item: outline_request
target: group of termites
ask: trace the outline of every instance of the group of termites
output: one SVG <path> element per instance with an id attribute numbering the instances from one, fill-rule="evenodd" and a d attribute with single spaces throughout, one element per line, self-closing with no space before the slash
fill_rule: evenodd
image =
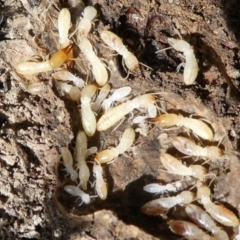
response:
<path id="1" fill-rule="evenodd" d="M 131 148 L 135 140 L 135 131 L 131 126 L 125 130 L 117 146 L 108 148 L 104 150 L 98 150 L 94 147 L 87 149 L 88 138 L 93 137 L 96 131 L 105 131 L 115 126 L 129 114 L 133 115 L 133 124 L 139 124 L 138 132 L 146 135 L 153 124 L 162 128 L 183 127 L 189 130 L 199 139 L 210 142 L 214 139 L 214 132 L 208 124 L 201 120 L 183 116 L 179 114 L 165 113 L 157 116 L 157 94 L 145 94 L 137 96 L 129 100 L 124 101 L 131 91 L 131 87 L 126 86 L 115 90 L 110 94 L 111 88 L 108 82 L 109 78 L 109 71 L 105 63 L 99 58 L 89 37 L 93 22 L 97 15 L 97 10 L 92 6 L 85 7 L 74 32 L 70 36 L 69 31 L 71 27 L 71 17 L 68 9 L 64 8 L 59 12 L 57 24 L 59 38 L 58 43 L 58 49 L 49 60 L 41 62 L 23 62 L 15 67 L 18 74 L 29 75 L 55 70 L 52 74 L 58 88 L 71 99 L 79 104 L 83 130 L 78 132 L 76 139 L 76 144 L 74 152 L 74 159 L 68 147 L 61 147 L 61 155 L 65 169 L 70 177 L 72 185 L 63 186 L 66 192 L 81 199 L 81 204 L 89 204 L 92 197 L 98 197 L 103 200 L 107 199 L 108 191 L 107 184 L 104 179 L 102 165 L 111 162 Z M 186 213 L 191 221 L 173 220 L 168 222 L 171 231 L 188 239 L 206 240 L 210 239 L 225 240 L 229 239 L 228 235 L 216 222 L 229 227 L 235 227 L 239 225 L 239 221 L 234 213 L 222 205 L 218 205 L 212 202 L 210 188 L 206 185 L 205 180 L 207 169 L 201 165 L 194 164 L 186 166 L 179 160 L 166 152 L 160 154 L 160 161 L 167 172 L 185 177 L 191 177 L 198 180 L 193 188 L 197 189 L 196 193 L 189 190 L 182 191 L 175 196 L 161 197 L 146 203 L 141 209 L 144 214 L 151 215 L 161 215 L 166 213 L 177 205 L 184 206 Z M 172 139 L 173 146 L 182 153 L 188 156 L 205 159 L 209 161 L 215 161 L 224 156 L 224 151 L 216 146 L 203 147 L 188 138 L 181 136 L 177 136 Z M 105 45 L 122 56 L 124 66 L 131 72 L 137 71 L 139 63 L 135 55 L 129 51 L 118 36 L 109 30 L 103 30 L 98 34 Z M 183 76 L 185 84 L 192 84 L 198 75 L 198 65 L 192 48 L 185 40 L 170 38 L 168 40 L 171 47 L 178 51 L 183 52 L 185 59 L 185 66 Z M 73 44 L 77 45 L 89 65 L 93 78 L 91 84 L 87 84 L 84 80 L 65 69 L 58 70 L 63 65 L 73 60 Z M 157 183 L 152 183 L 145 186 L 144 190 L 151 193 L 160 194 L 167 194 L 179 192 L 182 188 L 182 181 L 161 185 Z M 40 83 L 29 85 L 27 90 L 33 94 L 40 92 L 44 86 Z M 96 196 L 91 196 L 87 192 L 90 186 L 95 188 Z M 134 110 L 138 110 L 142 115 L 134 116 Z M 91 171 L 95 179 L 93 183 L 90 183 Z M 193 204 L 192 201 L 198 201 L 203 207 Z M 72 35 L 76 36 L 73 43 Z M 148 129 L 142 130 L 143 126 Z"/>

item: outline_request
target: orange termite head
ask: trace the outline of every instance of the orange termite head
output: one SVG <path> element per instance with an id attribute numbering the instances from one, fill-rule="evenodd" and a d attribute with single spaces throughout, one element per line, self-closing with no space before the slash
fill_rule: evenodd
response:
<path id="1" fill-rule="evenodd" d="M 158 124 L 162 127 L 170 127 L 176 125 L 177 125 L 177 124 L 179 120 L 178 115 L 174 114 L 163 114 L 155 118 L 153 118 L 148 121 L 153 122 L 159 123 Z"/>

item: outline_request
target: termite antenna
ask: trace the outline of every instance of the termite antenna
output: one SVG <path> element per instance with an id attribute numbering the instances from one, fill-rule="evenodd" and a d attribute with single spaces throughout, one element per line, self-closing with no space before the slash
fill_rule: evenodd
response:
<path id="1" fill-rule="evenodd" d="M 154 69 L 141 62 L 139 62 L 139 64 L 147 68 L 148 69 L 152 70 Z"/>

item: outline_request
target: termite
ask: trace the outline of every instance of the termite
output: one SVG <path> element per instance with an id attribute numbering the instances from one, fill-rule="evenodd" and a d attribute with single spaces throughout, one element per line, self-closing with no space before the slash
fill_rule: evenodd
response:
<path id="1" fill-rule="evenodd" d="M 60 49 L 64 48 L 70 44 L 70 41 L 68 37 L 68 32 L 71 26 L 71 18 L 69 10 L 67 8 L 63 8 L 60 12 L 58 18 L 58 27 L 59 41 Z"/>
<path id="2" fill-rule="evenodd" d="M 178 220 L 174 220 L 169 222 L 169 227 L 172 232 L 178 235 L 180 235 L 184 237 L 189 240 L 215 240 L 215 238 L 207 234 L 197 226 L 195 224 L 185 221 Z"/>
<path id="3" fill-rule="evenodd" d="M 98 163 L 99 164 L 94 164 L 93 169 L 93 173 L 96 179 L 95 185 L 95 189 L 99 197 L 103 200 L 105 200 L 107 197 L 107 185 L 103 178 L 102 173 L 102 168 L 100 164 Z"/>
<path id="4" fill-rule="evenodd" d="M 95 18 L 97 14 L 97 10 L 92 6 L 87 6 L 86 8 L 85 6 L 83 13 L 83 17 L 81 19 L 77 28 L 78 30 L 78 34 L 79 42 L 83 39 L 80 39 L 84 36 L 85 37 L 87 36 L 91 29 L 92 22 L 94 18 Z"/>
<path id="5" fill-rule="evenodd" d="M 202 185 L 198 186 L 197 187 L 197 199 L 199 199 L 201 203 L 204 207 L 206 211 L 210 214 L 212 218 L 216 220 L 218 222 L 226 226 L 235 227 L 239 225 L 239 221 L 235 214 L 233 212 L 226 208 L 222 205 L 217 205 L 211 201 L 210 194 L 211 196 L 211 192 L 209 188 L 209 187 Z"/>
<path id="6" fill-rule="evenodd" d="M 91 99 L 94 95 L 97 89 L 97 87 L 93 85 L 88 85 L 84 87 L 81 94 L 81 116 L 83 128 L 86 134 L 91 137 L 92 136 L 93 136 L 96 130 L 96 118 L 91 108 Z"/>
<path id="7" fill-rule="evenodd" d="M 147 192 L 152 193 L 158 194 L 168 192 L 175 192 L 179 190 L 179 188 L 183 185 L 179 182 L 175 182 L 177 183 L 169 183 L 165 185 L 161 185 L 157 183 L 154 183 L 148 184 L 145 186 L 144 186 L 143 190 Z"/>
<path id="8" fill-rule="evenodd" d="M 52 77 L 57 80 L 64 81 L 71 81 L 75 86 L 79 88 L 83 88 L 85 84 L 84 80 L 79 77 L 76 76 L 69 72 L 70 71 L 64 70 L 63 70 L 56 72 L 52 73 Z"/>
<path id="9" fill-rule="evenodd" d="M 136 71 L 139 67 L 139 63 L 136 57 L 133 53 L 129 52 L 125 45 L 123 43 L 121 39 L 115 34 L 109 31 L 105 30 L 101 32 L 100 35 L 105 44 L 107 44 L 111 49 L 115 50 L 118 54 L 122 55 L 123 58 L 125 62 L 126 67 L 131 71 Z"/>
<path id="10" fill-rule="evenodd" d="M 195 56 L 193 48 L 191 47 L 189 43 L 185 41 L 180 39 L 180 40 L 172 38 L 168 38 L 168 43 L 177 51 L 183 52 L 184 58 L 185 56 L 186 61 L 184 69 L 183 77 L 184 81 L 185 84 L 188 85 L 192 84 L 195 80 L 198 74 L 199 68 L 198 69 L 198 64 Z"/>
<path id="11" fill-rule="evenodd" d="M 80 186 L 85 190 L 87 189 L 87 185 L 90 177 L 90 172 L 86 162 L 87 143 L 87 138 L 86 134 L 82 131 L 79 131 L 77 135 L 76 142 L 75 150 L 74 153 L 75 159 L 77 162 L 77 168 L 79 171 Z"/>
<path id="12" fill-rule="evenodd" d="M 176 136 L 178 137 L 174 137 L 172 141 L 174 147 L 179 151 L 185 154 L 190 156 L 203 157 L 207 158 L 213 161 L 223 156 L 223 150 L 215 146 L 202 147 L 197 145 L 192 141 L 184 137 Z"/>
<path id="13" fill-rule="evenodd" d="M 124 87 L 114 90 L 113 94 L 102 102 L 102 108 L 104 111 L 105 112 L 110 108 L 113 103 L 114 102 L 119 100 L 127 96 L 132 90 L 132 88 L 127 86 L 128 87 Z"/>
<path id="14" fill-rule="evenodd" d="M 64 190 L 70 194 L 74 196 L 76 196 L 80 198 L 81 198 L 82 202 L 80 205 L 83 203 L 88 204 L 90 203 L 90 198 L 89 194 L 87 194 L 80 189 L 79 187 L 72 185 L 68 185 L 64 187 Z"/>
<path id="15" fill-rule="evenodd" d="M 80 101 L 81 93 L 80 89 L 78 87 L 71 85 L 67 83 L 63 83 L 59 81 L 56 81 L 56 85 L 60 92 L 64 94 L 64 95 L 67 94 L 71 100 L 76 101 L 74 102 L 78 102 Z"/>
<path id="16" fill-rule="evenodd" d="M 202 138 L 206 140 L 210 140 L 210 142 L 213 138 L 213 133 L 209 126 L 207 124 L 200 120 L 186 117 L 180 116 L 182 115 L 172 114 L 163 114 L 159 116 L 150 120 L 150 121 L 155 122 L 156 122 L 162 127 L 182 126 L 187 127 L 185 128 L 191 129 L 193 133 Z"/>
<path id="17" fill-rule="evenodd" d="M 78 176 L 77 172 L 73 168 L 73 160 L 72 156 L 70 152 L 67 147 L 62 147 L 61 150 L 61 154 L 63 159 L 63 163 L 65 167 L 68 174 L 70 174 L 70 177 L 72 181 L 76 181 Z"/>
<path id="18" fill-rule="evenodd" d="M 94 112 L 98 112 L 100 110 L 101 106 L 101 105 L 104 100 L 108 95 L 110 91 L 110 86 L 109 84 L 105 84 L 100 90 L 99 94 L 98 94 L 96 99 L 95 102 L 92 103 L 92 109 Z"/>
<path id="19" fill-rule="evenodd" d="M 21 63 L 15 67 L 16 70 L 19 74 L 28 75 L 36 74 L 42 72 L 50 71 L 54 69 L 59 67 L 67 61 L 69 57 L 68 56 L 69 52 L 72 50 L 73 46 L 72 44 L 65 48 L 60 50 L 53 54 L 53 55 L 49 60 L 42 62 L 27 62 Z"/>
<path id="20" fill-rule="evenodd" d="M 104 131 L 111 127 L 121 120 L 123 117 L 131 112 L 135 109 L 144 108 L 148 108 L 155 103 L 155 99 L 152 95 L 148 94 L 144 94 L 135 98 L 132 100 L 127 101 L 115 107 L 108 110 L 105 114 L 101 116 L 97 123 L 97 130 L 100 131 Z"/>
<path id="21" fill-rule="evenodd" d="M 202 181 L 203 181 L 207 170 L 203 167 L 200 165 L 192 165 L 188 167 L 184 165 L 177 159 L 169 154 L 165 153 L 162 153 L 160 157 L 160 159 L 164 167 L 169 173 L 176 174 L 183 176 L 192 176 L 201 180 Z"/>
<path id="22" fill-rule="evenodd" d="M 141 207 L 141 212 L 148 215 L 156 215 L 165 213 L 167 211 L 173 207 L 178 204 L 187 204 L 191 203 L 194 199 L 194 195 L 192 192 L 188 191 L 182 191 L 181 193 L 176 196 L 172 197 L 159 198 L 148 202 Z"/>
<path id="23" fill-rule="evenodd" d="M 216 224 L 208 214 L 201 208 L 196 205 L 192 204 L 188 204 L 185 208 L 185 210 L 187 214 L 191 219 L 194 223 L 212 233 L 217 240 L 229 240 L 229 238 L 226 232 L 224 231 L 219 227 Z"/>
<path id="24" fill-rule="evenodd" d="M 132 145 L 135 139 L 135 131 L 131 128 L 127 128 L 124 132 L 120 141 L 118 145 L 114 148 L 107 149 L 97 153 L 95 157 L 96 160 L 100 163 L 107 163 L 111 161 L 115 158 L 122 154 L 129 149 Z"/>
<path id="25" fill-rule="evenodd" d="M 95 79 L 99 86 L 101 86 L 105 85 L 108 80 L 108 74 L 105 66 L 98 57 L 93 50 L 93 48 L 89 40 L 88 39 L 84 39 L 79 43 L 79 47 L 81 51 L 84 55 L 88 62 L 91 64 L 92 68 L 92 72 Z"/>

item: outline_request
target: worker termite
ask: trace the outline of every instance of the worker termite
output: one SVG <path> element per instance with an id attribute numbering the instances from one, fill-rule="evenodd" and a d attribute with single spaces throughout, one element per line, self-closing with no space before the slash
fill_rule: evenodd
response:
<path id="1" fill-rule="evenodd" d="M 80 198 L 81 198 L 82 202 L 80 205 L 83 203 L 88 204 L 90 203 L 90 198 L 89 194 L 87 194 L 81 190 L 81 189 L 76 186 L 72 185 L 68 185 L 64 187 L 64 190 L 70 194 L 74 196 L 76 196 Z"/>
<path id="2" fill-rule="evenodd" d="M 208 214 L 202 209 L 196 205 L 192 204 L 188 204 L 185 209 L 185 210 L 187 214 L 191 219 L 191 220 L 199 226 L 207 230 L 207 231 L 212 233 L 217 240 L 229 240 L 229 238 L 226 232 L 224 231 L 219 227 L 216 224 Z"/>
<path id="3" fill-rule="evenodd" d="M 185 41 L 180 39 L 180 40 L 172 38 L 168 38 L 168 42 L 174 49 L 178 51 L 183 52 L 184 56 L 186 60 L 183 76 L 184 82 L 187 86 L 188 85 L 192 84 L 195 80 L 198 74 L 198 70 L 199 71 L 198 65 L 193 49 L 188 42 Z"/>
<path id="4" fill-rule="evenodd" d="M 63 64 L 68 60 L 68 55 L 69 53 L 72 49 L 73 45 L 70 45 L 65 48 L 60 50 L 53 54 L 53 55 L 49 60 L 42 62 L 25 62 L 21 63 L 15 67 L 16 71 L 21 74 L 25 75 L 29 75 L 36 74 L 42 72 L 50 71 L 61 66 Z"/>
<path id="5" fill-rule="evenodd" d="M 66 94 L 68 95 L 71 100 L 78 102 L 80 101 L 81 93 L 80 89 L 78 87 L 65 83 L 59 82 L 61 81 L 56 81 L 56 85 L 59 91 L 65 95 Z"/>
<path id="6" fill-rule="evenodd" d="M 197 226 L 195 224 L 185 221 L 177 220 L 172 221 L 168 222 L 170 230 L 174 233 L 182 236 L 189 240 L 214 240 L 215 238 L 207 234 Z"/>
<path id="7" fill-rule="evenodd" d="M 201 157 L 205 157 L 213 161 L 223 156 L 223 150 L 215 146 L 203 147 L 197 145 L 192 141 L 188 139 L 183 137 L 177 136 L 178 137 L 174 137 L 172 141 L 174 147 L 181 152 L 187 155 L 192 156 Z"/>
<path id="8" fill-rule="evenodd" d="M 169 183 L 165 185 L 161 185 L 157 183 L 148 184 L 145 186 L 144 186 L 143 190 L 147 192 L 152 193 L 158 194 L 166 192 L 174 192 L 178 191 L 181 186 L 182 186 L 181 182 L 177 181 L 179 182 L 173 183 Z"/>
<path id="9" fill-rule="evenodd" d="M 78 41 L 80 42 L 82 39 L 82 37 L 86 37 L 90 31 L 91 29 L 91 25 L 93 20 L 96 16 L 97 14 L 97 10 L 92 6 L 88 6 L 84 8 L 83 13 L 83 17 L 81 19 L 77 28 L 78 32 Z"/>
<path id="10" fill-rule="evenodd" d="M 94 95 L 97 89 L 97 87 L 93 85 L 88 85 L 84 87 L 81 94 L 81 116 L 83 128 L 86 134 L 91 137 L 92 136 L 93 136 L 96 130 L 96 118 L 91 108 L 91 99 Z"/>
<path id="11" fill-rule="evenodd" d="M 178 204 L 187 204 L 191 203 L 194 199 L 194 195 L 192 192 L 188 191 L 182 191 L 181 193 L 176 196 L 172 197 L 159 198 L 148 202 L 141 207 L 141 212 L 148 215 L 156 215 L 165 213 L 167 211 L 173 207 Z"/>
<path id="12" fill-rule="evenodd" d="M 197 199 L 199 199 L 201 203 L 204 207 L 207 212 L 211 215 L 211 217 L 220 223 L 226 226 L 235 227 L 239 225 L 239 221 L 235 214 L 233 212 L 226 208 L 222 205 L 217 205 L 211 201 L 210 194 L 211 196 L 211 192 L 209 188 L 209 187 L 202 185 L 198 185 L 197 188 Z"/>
<path id="13" fill-rule="evenodd" d="M 71 18 L 69 10 L 67 8 L 63 8 L 60 12 L 58 18 L 58 25 L 59 43 L 59 47 L 60 49 L 64 48 L 70 44 L 70 41 L 68 37 L 68 32 L 71 26 Z"/>
<path id="14" fill-rule="evenodd" d="M 79 131 L 77 135 L 75 148 L 74 155 L 77 162 L 77 168 L 79 171 L 80 186 L 85 190 L 87 189 L 87 185 L 90 177 L 90 172 L 86 162 L 87 143 L 87 139 L 86 135 L 83 131 Z"/>
<path id="15" fill-rule="evenodd" d="M 99 197 L 103 200 L 105 200 L 107 197 L 107 185 L 103 178 L 102 173 L 102 168 L 100 164 L 98 163 L 99 164 L 94 164 L 93 169 L 93 173 L 96 179 L 95 185 L 95 189 Z"/>
<path id="16" fill-rule="evenodd" d="M 134 141 L 135 137 L 135 131 L 131 128 L 127 128 L 124 132 L 120 141 L 118 145 L 114 148 L 107 149 L 97 153 L 95 157 L 96 160 L 100 163 L 107 163 L 111 161 L 115 158 L 122 154 L 129 149 L 132 145 Z"/>
<path id="17" fill-rule="evenodd" d="M 127 96 L 132 90 L 132 88 L 127 86 L 128 87 L 124 87 L 114 90 L 113 94 L 109 97 L 103 101 L 102 106 L 102 108 L 104 111 L 105 112 L 110 108 L 113 103 L 114 102 L 119 100 Z"/>
<path id="18" fill-rule="evenodd" d="M 136 57 L 135 57 L 133 53 L 129 52 L 125 45 L 123 43 L 121 39 L 115 34 L 109 31 L 105 30 L 101 32 L 100 35 L 105 44 L 107 44 L 111 49 L 115 50 L 118 54 L 122 55 L 123 58 L 125 62 L 126 67 L 131 71 L 134 71 L 138 69 L 139 67 L 139 63 Z"/>
<path id="19" fill-rule="evenodd" d="M 206 140 L 212 140 L 213 138 L 213 133 L 209 126 L 207 124 L 200 120 L 186 117 L 180 116 L 182 115 L 170 114 L 163 114 L 159 116 L 150 120 L 150 121 L 155 122 L 156 122 L 162 127 L 171 127 L 175 125 L 178 126 L 183 126 L 187 128 L 192 130 L 193 133 L 202 138 Z"/>
<path id="20" fill-rule="evenodd" d="M 110 86 L 109 84 L 105 84 L 101 89 L 95 101 L 95 102 L 92 103 L 92 109 L 94 112 L 98 112 L 100 110 L 101 106 L 101 104 L 108 95 L 110 91 Z"/>
<path id="21" fill-rule="evenodd" d="M 188 167 L 182 164 L 179 160 L 172 156 L 166 153 L 162 153 L 160 157 L 160 159 L 164 167 L 169 173 L 176 174 L 184 176 L 192 176 L 201 180 L 202 181 L 203 181 L 207 170 L 203 167 L 200 165 L 192 165 Z"/>
<path id="22" fill-rule="evenodd" d="M 93 48 L 89 40 L 88 39 L 84 39 L 79 43 L 79 47 L 81 51 L 84 55 L 85 57 L 91 65 L 92 67 L 92 72 L 95 79 L 99 86 L 101 86 L 105 85 L 108 80 L 108 74 L 105 65 L 100 60 L 93 50 Z"/>
<path id="23" fill-rule="evenodd" d="M 68 71 L 66 70 L 62 70 L 57 72 L 52 73 L 52 77 L 57 80 L 64 81 L 71 81 L 76 87 L 83 88 L 85 84 L 85 82 L 81 78 L 74 75 Z"/>
<path id="24" fill-rule="evenodd" d="M 63 159 L 63 163 L 65 167 L 68 174 L 70 174 L 70 177 L 72 181 L 76 181 L 78 176 L 77 172 L 73 168 L 73 160 L 72 156 L 70 152 L 67 147 L 62 147 L 61 150 L 61 154 Z"/>
<path id="25" fill-rule="evenodd" d="M 97 129 L 98 131 L 102 131 L 106 130 L 114 125 L 119 121 L 126 115 L 131 112 L 135 109 L 144 108 L 148 108 L 154 104 L 155 103 L 155 99 L 152 95 L 148 94 L 144 94 L 135 98 L 132 100 L 127 101 L 115 107 L 108 110 L 105 114 L 101 116 L 97 123 Z"/>

